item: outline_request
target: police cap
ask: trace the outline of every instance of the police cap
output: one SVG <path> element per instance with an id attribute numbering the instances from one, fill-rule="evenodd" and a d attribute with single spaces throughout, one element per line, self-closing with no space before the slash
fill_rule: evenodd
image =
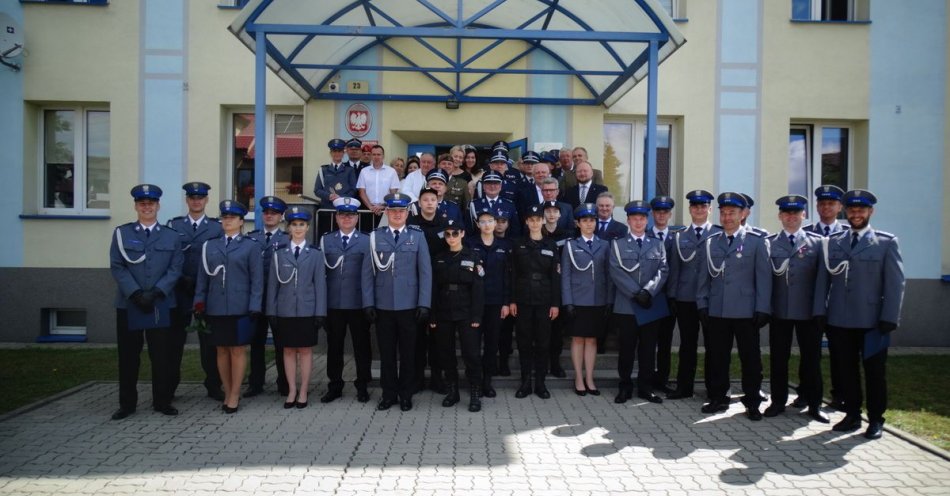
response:
<path id="1" fill-rule="evenodd" d="M 162 195 L 162 191 L 160 187 L 152 184 L 139 184 L 131 189 L 130 193 L 135 201 L 144 200 L 159 200 Z"/>
<path id="2" fill-rule="evenodd" d="M 206 183 L 200 182 L 190 182 L 183 185 L 182 188 L 185 192 L 186 196 L 196 196 L 203 197 L 207 196 L 211 186 Z"/>
<path id="3" fill-rule="evenodd" d="M 260 199 L 259 202 L 262 210 L 271 210 L 283 214 L 287 208 L 287 204 L 283 200 L 278 197 L 274 196 L 265 196 Z"/>

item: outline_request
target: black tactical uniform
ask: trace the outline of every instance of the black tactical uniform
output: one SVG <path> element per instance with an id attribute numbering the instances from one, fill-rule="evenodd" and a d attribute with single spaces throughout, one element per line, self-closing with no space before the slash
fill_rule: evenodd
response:
<path id="1" fill-rule="evenodd" d="M 535 372 L 534 392 L 544 399 L 550 396 L 544 384 L 544 379 L 550 358 L 549 349 L 551 330 L 550 308 L 560 306 L 560 286 L 558 249 L 554 240 L 547 238 L 536 240 L 526 236 L 514 243 L 512 255 L 513 267 L 513 301 L 517 306 L 516 337 L 520 360 L 522 383 L 518 391 L 517 397 L 525 397 L 531 389 L 531 371 Z"/>

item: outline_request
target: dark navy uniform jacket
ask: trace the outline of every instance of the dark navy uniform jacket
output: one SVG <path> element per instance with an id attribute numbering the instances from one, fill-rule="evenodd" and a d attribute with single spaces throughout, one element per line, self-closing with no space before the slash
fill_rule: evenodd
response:
<path id="1" fill-rule="evenodd" d="M 520 305 L 537 305 L 553 307 L 560 306 L 561 302 L 559 267 L 560 259 L 557 246 L 554 240 L 546 237 L 537 242 L 526 235 L 513 242 L 512 265 L 513 302 Z"/>
<path id="2" fill-rule="evenodd" d="M 289 318 L 327 316 L 327 293 L 325 259 L 322 251 L 308 244 L 301 249 L 298 256 L 294 256 L 292 244 L 288 243 L 285 248 L 275 251 L 271 259 L 271 265 L 267 282 L 267 301 L 265 307 L 269 316 Z"/>
<path id="3" fill-rule="evenodd" d="M 458 252 L 444 251 L 433 260 L 433 289 L 435 296 L 433 303 L 433 319 L 437 321 L 468 321 L 474 323 L 481 323 L 484 307 L 484 291 L 483 284 L 484 270 L 481 259 L 475 250 L 464 247 Z"/>
<path id="4" fill-rule="evenodd" d="M 479 235 L 465 238 L 464 242 L 467 247 L 478 253 L 479 257 L 483 262 L 485 276 L 483 280 L 484 294 L 484 304 L 489 305 L 507 305 L 511 303 L 511 268 L 509 259 L 511 255 L 511 245 L 508 239 L 495 237 L 491 246 L 484 245 Z"/>
<path id="5" fill-rule="evenodd" d="M 629 231 L 629 227 L 624 223 L 611 219 L 607 225 L 605 233 L 600 231 L 600 225 L 601 219 L 597 218 L 598 226 L 595 232 L 595 236 L 599 237 L 608 241 L 621 238 L 627 235 Z"/>
<path id="6" fill-rule="evenodd" d="M 679 301 L 696 302 L 696 291 L 698 287 L 698 279 L 700 272 L 706 270 L 706 266 L 699 263 L 699 253 L 703 248 L 706 240 L 712 235 L 722 231 L 721 227 L 707 223 L 698 240 L 692 224 L 680 232 L 675 233 L 673 245 L 674 249 L 667 253 L 670 270 L 669 282 L 667 286 L 667 296 Z"/>
<path id="7" fill-rule="evenodd" d="M 113 234 L 110 252 L 110 267 L 112 275 L 118 285 L 115 301 L 116 308 L 123 309 L 127 308 L 128 299 L 135 291 L 157 288 L 164 293 L 171 309 L 179 304 L 186 305 L 190 302 L 176 302 L 174 289 L 181 274 L 184 257 L 181 250 L 179 233 L 172 229 L 156 223 L 148 238 L 138 221 L 118 226 Z"/>
<path id="8" fill-rule="evenodd" d="M 517 207 L 514 202 L 500 195 L 495 201 L 493 211 L 496 213 L 500 212 L 508 214 L 509 224 L 508 235 L 514 237 L 520 236 L 522 232 L 522 226 L 519 219 Z M 477 225 L 477 217 L 479 213 L 486 209 L 490 208 L 488 199 L 483 197 L 472 201 L 466 219 L 467 235 L 479 236 L 479 229 Z"/>
<path id="9" fill-rule="evenodd" d="M 668 227 L 662 239 L 667 258 L 667 265 L 669 266 L 670 262 L 669 258 L 675 249 L 675 233 L 683 230 L 680 228 Z M 659 240 L 659 237 L 652 226 L 646 230 L 646 236 L 652 238 Z M 669 293 L 669 288 L 671 285 L 669 277 L 665 283 L 664 292 L 668 295 Z"/>
<path id="10" fill-rule="evenodd" d="M 207 241 L 203 246 L 202 266 L 199 272 L 194 303 L 205 303 L 207 315 L 216 316 L 241 316 L 253 312 L 262 312 L 262 299 L 264 288 L 264 268 L 261 258 L 261 245 L 253 239 L 242 235 L 236 235 L 228 245 L 224 236 Z"/>
<path id="11" fill-rule="evenodd" d="M 594 236 L 590 248 L 582 237 L 569 240 L 562 249 L 561 262 L 561 293 L 562 305 L 589 306 L 605 306 L 610 300 L 612 285 L 608 270 L 608 256 L 610 249 L 610 242 Z"/>
<path id="12" fill-rule="evenodd" d="M 771 314 L 772 273 L 770 265 L 768 241 L 751 230 L 740 228 L 734 233 L 735 239 L 730 246 L 725 232 L 715 233 L 707 239 L 697 256 L 699 260 L 696 299 L 698 309 L 708 308 L 709 316 L 720 318 L 752 318 L 755 312 Z"/>
<path id="13" fill-rule="evenodd" d="M 771 267 L 773 275 L 772 288 L 772 313 L 774 318 L 792 320 L 808 320 L 817 315 L 822 315 L 824 302 L 823 298 L 824 292 L 816 293 L 817 272 L 823 268 L 822 236 L 802 229 L 796 236 L 795 245 L 791 244 L 785 231 L 781 231 L 768 237 Z"/>
<path id="14" fill-rule="evenodd" d="M 344 163 L 340 165 L 339 170 L 335 171 L 333 166 L 329 164 L 321 166 L 315 179 L 314 192 L 317 198 L 321 199 L 321 204 L 324 208 L 328 208 L 332 206 L 332 202 L 329 198 L 330 194 L 334 193 L 340 196 L 353 197 L 357 197 L 357 169 L 354 168 Z"/>
<path id="15" fill-rule="evenodd" d="M 343 248 L 342 235 L 339 230 L 325 234 L 320 241 L 326 262 L 327 288 L 327 305 L 329 309 L 339 309 L 352 310 L 374 306 L 373 281 L 372 274 L 364 274 L 362 268 L 365 260 L 369 258 L 369 236 L 355 229 L 347 241 L 347 247 Z"/>

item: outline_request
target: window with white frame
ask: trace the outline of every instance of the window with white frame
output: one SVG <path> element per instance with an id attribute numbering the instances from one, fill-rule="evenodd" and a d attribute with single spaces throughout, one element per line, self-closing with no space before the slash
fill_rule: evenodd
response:
<path id="1" fill-rule="evenodd" d="M 614 194 L 617 206 L 622 207 L 628 200 L 637 199 L 649 200 L 645 183 L 646 121 L 612 122 L 604 123 L 604 157 L 603 168 L 604 180 L 609 190 Z M 668 123 L 657 123 L 655 195 L 669 195 L 672 187 L 672 125 Z"/>
<path id="2" fill-rule="evenodd" d="M 811 204 L 814 205 L 813 191 L 819 186 L 826 184 L 835 185 L 847 191 L 850 183 L 852 148 L 852 130 L 850 126 L 830 124 L 791 124 L 789 134 L 789 157 L 788 194 L 799 194 L 809 198 Z"/>
<path id="3" fill-rule="evenodd" d="M 40 164 L 40 212 L 46 214 L 108 214 L 110 203 L 110 111 L 104 108 L 64 107 L 60 108 L 46 108 L 41 111 L 40 125 L 41 133 L 39 160 Z"/>
<path id="4" fill-rule="evenodd" d="M 679 10 L 682 6 L 680 0 L 658 0 L 658 2 L 663 9 L 674 19 L 679 19 L 686 17 Z"/>
<path id="5" fill-rule="evenodd" d="M 801 21 L 836 21 L 843 22 L 868 20 L 868 9 L 867 0 L 791 0 L 791 19 Z"/>
<path id="6" fill-rule="evenodd" d="M 87 326 L 86 311 L 81 309 L 49 309 L 49 334 L 52 335 L 68 336 L 85 335 L 87 331 L 86 326 Z"/>
<path id="7" fill-rule="evenodd" d="M 273 194 L 288 202 L 297 202 L 303 190 L 303 115 L 291 112 L 267 111 L 265 126 L 267 130 L 265 165 L 265 184 L 266 192 L 255 192 L 255 114 L 251 112 L 235 112 L 230 115 L 231 136 L 229 181 L 233 198 L 248 206 L 253 211 L 256 199 L 267 194 Z"/>

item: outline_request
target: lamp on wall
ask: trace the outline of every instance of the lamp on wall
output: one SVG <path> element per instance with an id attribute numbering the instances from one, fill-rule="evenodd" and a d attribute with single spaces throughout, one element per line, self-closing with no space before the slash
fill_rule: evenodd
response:
<path id="1" fill-rule="evenodd" d="M 445 105 L 446 109 L 454 110 L 459 108 L 460 104 L 458 99 L 457 98 L 453 96 L 454 97 L 449 97 L 446 101 Z"/>

